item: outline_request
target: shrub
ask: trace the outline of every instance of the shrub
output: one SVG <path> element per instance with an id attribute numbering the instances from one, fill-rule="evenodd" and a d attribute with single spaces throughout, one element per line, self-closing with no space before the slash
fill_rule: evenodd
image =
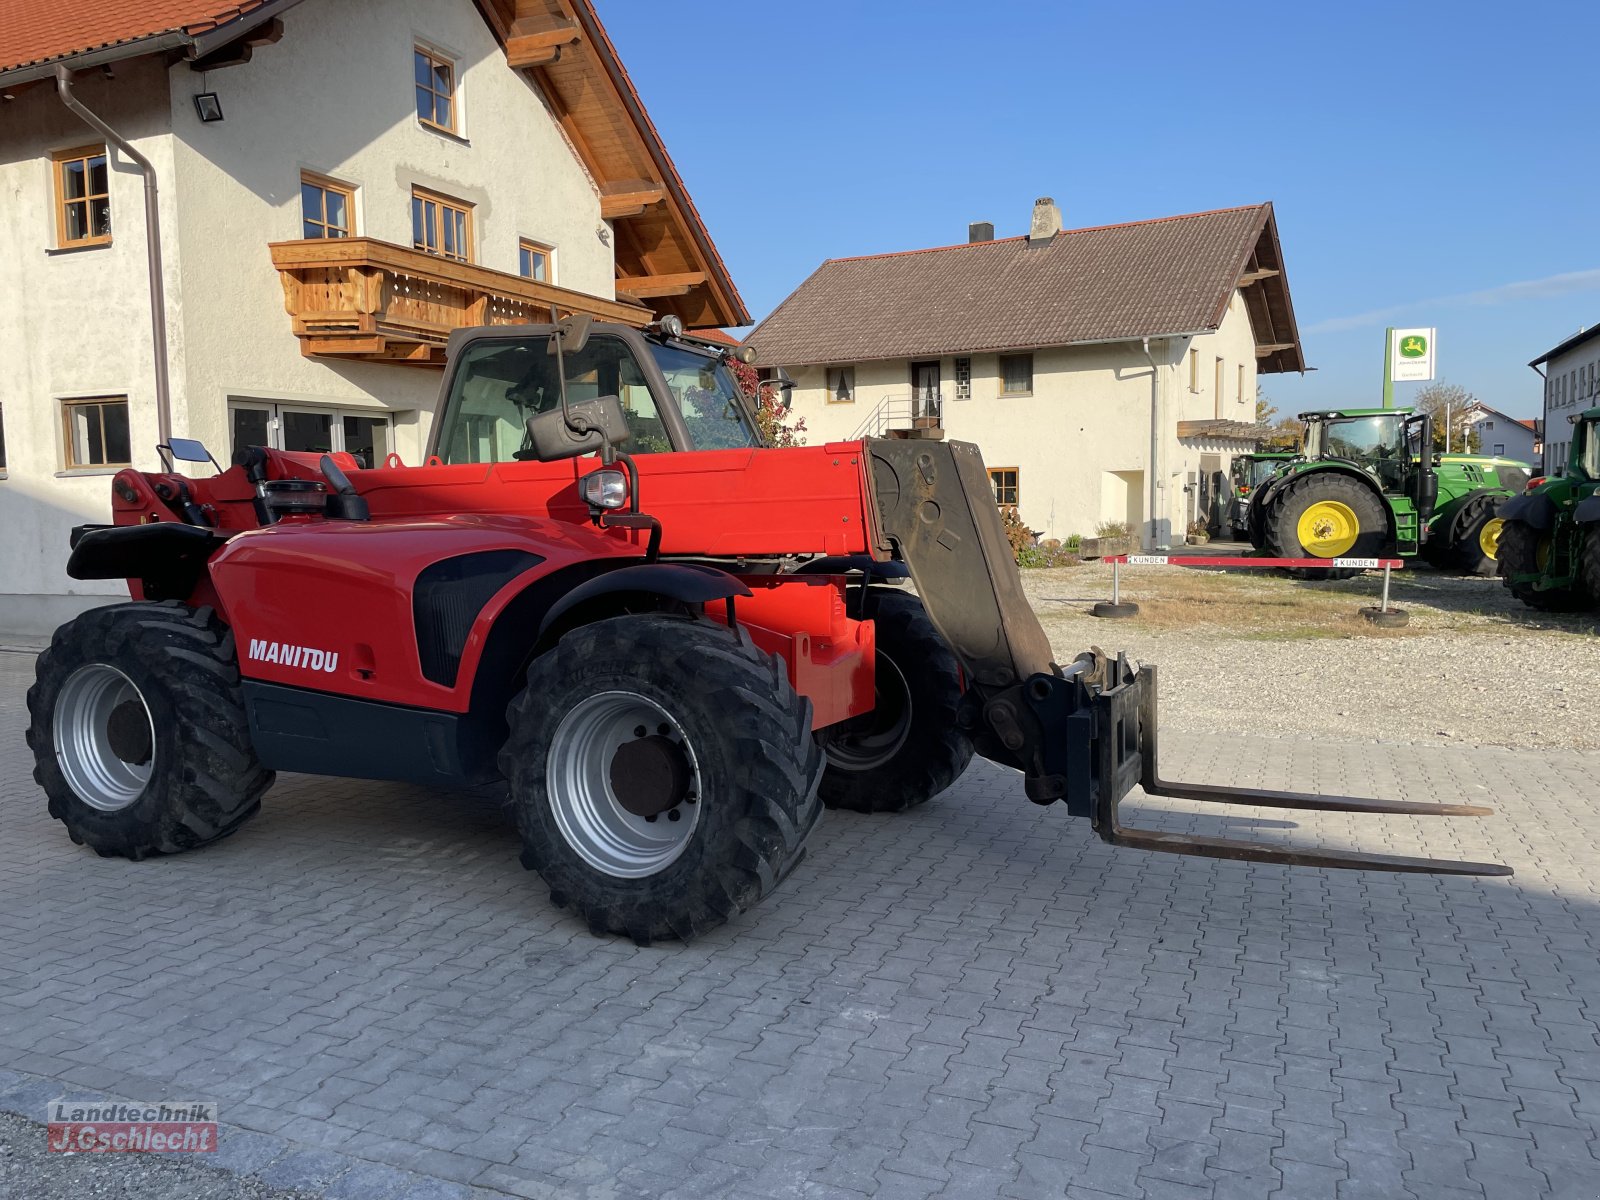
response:
<path id="1" fill-rule="evenodd" d="M 1133 535 L 1130 525 L 1124 521 L 1103 521 L 1097 526 L 1096 536 L 1100 538 L 1129 538 Z"/>

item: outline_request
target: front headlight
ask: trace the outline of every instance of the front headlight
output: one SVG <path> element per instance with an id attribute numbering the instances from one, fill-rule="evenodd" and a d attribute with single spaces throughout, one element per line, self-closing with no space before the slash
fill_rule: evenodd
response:
<path id="1" fill-rule="evenodd" d="M 581 478 L 579 485 L 581 496 L 591 507 L 610 510 L 619 509 L 625 506 L 628 500 L 628 482 L 625 472 L 612 469 L 599 469 Z"/>

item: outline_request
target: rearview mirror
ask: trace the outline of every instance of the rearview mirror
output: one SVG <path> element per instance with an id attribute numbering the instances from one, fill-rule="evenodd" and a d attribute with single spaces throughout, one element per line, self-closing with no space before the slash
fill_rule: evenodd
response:
<path id="1" fill-rule="evenodd" d="M 585 347 L 591 331 L 593 320 L 588 314 L 571 314 L 558 323 L 550 341 L 549 352 L 554 355 L 558 338 L 563 355 L 580 353 Z"/>
<path id="2" fill-rule="evenodd" d="M 569 427 L 564 413 L 558 409 L 530 416 L 527 421 L 528 438 L 535 457 L 542 462 L 551 462 L 600 451 L 608 443 L 615 446 L 629 439 L 630 433 L 620 399 L 614 395 L 572 403 L 569 407 L 573 425 L 587 428 L 587 432 L 580 434 Z"/>

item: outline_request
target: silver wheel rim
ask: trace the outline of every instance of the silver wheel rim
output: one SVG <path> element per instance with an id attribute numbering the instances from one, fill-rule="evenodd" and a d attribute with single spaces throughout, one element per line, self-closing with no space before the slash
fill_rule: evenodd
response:
<path id="1" fill-rule="evenodd" d="M 139 798 L 151 778 L 155 753 L 155 730 L 148 706 L 139 690 L 124 673 L 106 664 L 87 664 L 69 675 L 57 698 L 52 724 L 58 764 L 69 786 L 83 802 L 100 811 L 115 812 L 130 806 Z M 145 739 L 142 757 L 135 743 L 142 735 Z M 113 734 L 113 717 L 117 721 L 117 734 Z"/>
<path id="2" fill-rule="evenodd" d="M 693 747 L 670 712 L 650 699 L 629 691 L 606 691 L 584 699 L 562 718 L 552 739 L 546 774 L 547 792 L 555 820 L 565 841 L 589 866 L 611 877 L 633 879 L 647 877 L 662 871 L 682 854 L 697 827 L 702 801 L 700 772 Z M 612 764 L 620 748 L 642 737 L 667 739 L 680 750 L 687 764 L 686 800 L 650 819 L 624 808 L 613 786 Z"/>
<path id="3" fill-rule="evenodd" d="M 881 653 L 875 659 L 875 713 L 883 710 L 886 697 L 893 695 L 898 700 L 897 717 L 893 725 L 883 729 L 856 730 L 845 728 L 825 736 L 824 751 L 830 764 L 848 771 L 868 771 L 886 764 L 896 756 L 909 738 L 913 715 L 910 687 L 901 671 L 891 658 Z"/>

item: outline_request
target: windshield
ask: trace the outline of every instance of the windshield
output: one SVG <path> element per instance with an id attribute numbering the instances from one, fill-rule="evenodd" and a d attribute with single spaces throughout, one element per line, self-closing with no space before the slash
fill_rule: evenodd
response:
<path id="1" fill-rule="evenodd" d="M 675 346 L 652 343 L 652 352 L 680 409 L 691 440 L 691 448 L 701 450 L 751 447 L 760 444 L 730 373 L 720 358 Z"/>
<path id="2" fill-rule="evenodd" d="M 1312 457 L 1336 457 L 1369 464 L 1378 460 L 1402 459 L 1407 457 L 1402 414 L 1387 415 L 1309 422 L 1306 429 L 1308 454 Z"/>
<path id="3" fill-rule="evenodd" d="M 1575 438 L 1581 445 L 1575 460 L 1580 471 L 1591 481 L 1600 480 L 1600 435 L 1600 422 L 1591 421 L 1580 424 L 1575 430 Z"/>
<path id="4" fill-rule="evenodd" d="M 559 378 L 547 335 L 523 338 L 486 340 L 469 346 L 457 360 L 449 397 L 442 415 L 437 454 L 444 463 L 493 463 L 533 459 L 525 427 L 528 417 L 560 408 Z M 565 355 L 569 403 L 611 395 L 619 396 L 626 414 L 631 437 L 619 448 L 631 454 L 669 451 L 672 447 L 640 367 L 628 345 L 615 336 L 595 333 L 581 352 Z"/>
<path id="5" fill-rule="evenodd" d="M 1251 460 L 1249 482 L 1252 489 L 1259 486 L 1282 464 L 1282 460 L 1270 459 Z"/>

